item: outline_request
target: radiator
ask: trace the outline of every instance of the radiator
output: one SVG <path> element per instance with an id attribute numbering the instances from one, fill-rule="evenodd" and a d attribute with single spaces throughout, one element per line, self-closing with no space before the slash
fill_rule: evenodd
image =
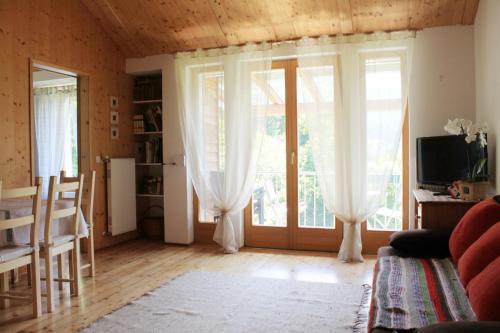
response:
<path id="1" fill-rule="evenodd" d="M 107 193 L 108 215 L 108 231 L 113 236 L 136 230 L 137 229 L 136 212 L 136 192 L 135 169 L 135 158 L 111 158 L 107 164 Z"/>

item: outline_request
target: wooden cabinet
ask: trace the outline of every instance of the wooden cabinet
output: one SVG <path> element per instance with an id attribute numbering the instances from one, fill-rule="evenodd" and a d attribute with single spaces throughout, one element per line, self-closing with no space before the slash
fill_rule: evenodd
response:
<path id="1" fill-rule="evenodd" d="M 415 216 L 418 229 L 450 229 L 455 227 L 463 216 L 471 207 L 477 203 L 476 201 L 469 201 L 454 199 L 449 196 L 434 196 L 432 191 L 418 189 L 413 191 L 415 199 Z"/>

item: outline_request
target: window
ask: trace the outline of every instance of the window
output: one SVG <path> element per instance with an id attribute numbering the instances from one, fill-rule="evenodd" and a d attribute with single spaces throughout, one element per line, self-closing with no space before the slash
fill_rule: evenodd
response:
<path id="1" fill-rule="evenodd" d="M 212 173 L 220 172 L 224 170 L 225 158 L 225 134 L 224 111 L 224 76 L 222 71 L 218 68 L 214 68 L 199 73 L 198 76 L 199 81 L 200 101 L 202 105 L 203 115 L 203 128 L 205 139 L 205 144 L 203 152 L 204 161 L 207 172 Z M 213 216 L 213 212 L 214 203 L 208 191 L 206 197 L 206 211 L 200 215 L 205 217 L 199 222 L 212 223 L 216 222 L 217 217 Z M 199 208 L 201 213 L 201 205 Z"/>
<path id="2" fill-rule="evenodd" d="M 392 166 L 386 164 L 393 160 L 394 148 L 391 143 L 398 137 L 402 138 L 403 111 L 402 84 L 403 80 L 402 61 L 402 56 L 397 54 L 389 55 L 370 56 L 363 58 L 365 78 L 364 106 L 366 110 L 366 123 L 368 190 L 368 195 L 380 195 L 382 186 L 387 178 L 389 183 L 384 200 L 384 206 L 368 219 L 367 229 L 374 231 L 393 231 L 402 229 L 402 185 L 403 181 L 402 158 L 402 139 L 397 148 L 397 159 Z M 388 175 L 383 173 L 388 167 L 393 171 Z M 380 141 L 388 143 L 380 145 Z"/>

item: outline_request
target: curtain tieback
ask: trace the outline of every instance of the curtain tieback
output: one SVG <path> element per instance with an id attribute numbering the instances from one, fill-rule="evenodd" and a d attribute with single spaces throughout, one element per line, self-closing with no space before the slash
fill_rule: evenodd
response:
<path id="1" fill-rule="evenodd" d="M 231 211 L 229 209 L 225 209 L 223 208 L 221 209 L 217 209 L 216 213 L 219 218 L 220 219 L 216 219 L 221 221 L 223 221 L 222 220 L 226 214 L 227 214 Z M 216 221 L 217 223 L 219 222 L 217 221 Z"/>

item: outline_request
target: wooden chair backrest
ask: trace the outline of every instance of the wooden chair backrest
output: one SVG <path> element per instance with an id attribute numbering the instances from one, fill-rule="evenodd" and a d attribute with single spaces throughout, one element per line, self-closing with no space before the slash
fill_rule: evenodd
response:
<path id="1" fill-rule="evenodd" d="M 47 200 L 47 210 L 46 212 L 44 242 L 47 247 L 52 243 L 52 221 L 58 219 L 73 216 L 72 221 L 72 225 L 73 229 L 72 232 L 75 237 L 78 236 L 79 213 L 82 199 L 82 192 L 81 190 L 83 186 L 84 176 L 82 173 L 76 182 L 57 183 L 57 176 L 50 176 L 48 197 Z M 62 192 L 74 192 L 75 194 L 72 199 L 74 203 L 73 207 L 61 209 L 56 209 L 55 202 L 57 194 Z"/>
<path id="2" fill-rule="evenodd" d="M 92 170 L 90 173 L 90 177 L 86 179 L 83 186 L 82 205 L 84 214 L 86 221 L 89 225 L 93 225 L 93 215 L 94 201 L 95 185 L 96 171 Z M 64 170 L 60 172 L 60 183 L 76 182 L 80 179 L 77 177 L 67 177 Z M 75 199 L 73 198 L 66 198 L 64 192 L 59 192 L 59 199 Z"/>
<path id="3" fill-rule="evenodd" d="M 19 188 L 3 189 L 2 185 L 2 181 L 0 181 L 0 200 L 9 199 L 15 199 L 27 197 L 31 197 L 33 201 L 32 206 L 32 213 L 29 215 L 8 219 L 0 220 L 0 231 L 3 230 L 10 229 L 27 225 L 31 225 L 30 230 L 30 246 L 33 247 L 38 246 L 38 238 L 39 222 L 42 192 L 42 178 L 38 176 L 35 180 L 35 186 Z"/>

